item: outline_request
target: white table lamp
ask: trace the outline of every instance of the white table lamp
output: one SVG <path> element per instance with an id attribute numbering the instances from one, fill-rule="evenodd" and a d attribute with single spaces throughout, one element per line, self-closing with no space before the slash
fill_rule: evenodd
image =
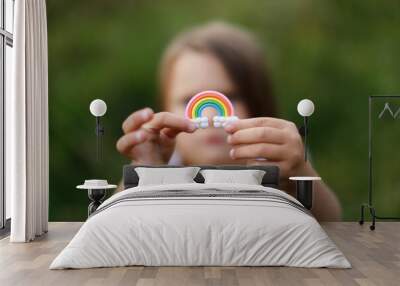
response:
<path id="1" fill-rule="evenodd" d="M 304 158 L 306 162 L 307 160 L 307 142 L 308 124 L 308 117 L 310 117 L 314 112 L 315 108 L 314 104 L 311 100 L 307 99 L 304 99 L 299 102 L 297 106 L 297 110 L 300 115 L 304 117 Z"/>
<path id="2" fill-rule="evenodd" d="M 96 117 L 96 130 L 95 128 L 96 135 L 96 139 L 97 145 L 96 143 L 97 148 L 96 157 L 98 161 L 101 157 L 102 150 L 101 149 L 102 144 L 101 139 L 103 138 L 101 138 L 104 134 L 104 128 L 101 126 L 100 117 L 104 116 L 107 110 L 107 106 L 105 102 L 103 100 L 99 99 L 94 99 L 90 104 L 89 109 L 92 115 Z"/>

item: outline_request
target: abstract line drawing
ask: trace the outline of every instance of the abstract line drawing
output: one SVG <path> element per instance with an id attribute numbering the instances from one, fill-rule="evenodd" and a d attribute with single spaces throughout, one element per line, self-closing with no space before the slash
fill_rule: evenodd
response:
<path id="1" fill-rule="evenodd" d="M 400 108 L 398 108 L 396 112 L 392 112 L 394 111 L 392 110 L 389 103 L 387 102 L 386 102 L 383 109 L 380 113 L 378 117 L 380 119 L 382 118 L 385 113 L 389 112 L 389 113 L 393 119 L 395 119 L 399 116 L 400 112 Z"/>

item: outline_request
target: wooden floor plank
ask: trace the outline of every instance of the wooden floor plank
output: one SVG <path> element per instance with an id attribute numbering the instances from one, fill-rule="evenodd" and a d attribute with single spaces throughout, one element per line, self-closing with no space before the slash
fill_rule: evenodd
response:
<path id="1" fill-rule="evenodd" d="M 327 223 L 322 225 L 325 231 L 344 253 L 352 264 L 353 269 L 317 269 L 278 267 L 145 267 L 141 266 L 129 267 L 50 271 L 48 267 L 57 254 L 62 250 L 83 224 L 75 221 L 70 223 L 49 223 L 49 233 L 31 243 L 10 243 L 8 238 L 0 240 L 0 286 L 34 285 L 64 285 L 68 286 L 77 285 L 119 285 L 154 286 L 178 286 L 183 285 L 208 286 L 223 285 L 236 286 L 297 285 L 314 286 L 325 285 L 360 285 L 364 286 L 377 285 L 400 285 L 398 277 L 400 272 L 400 222 L 386 222 L 378 223 L 375 231 L 370 231 L 368 225 L 360 226 L 355 222 Z"/>

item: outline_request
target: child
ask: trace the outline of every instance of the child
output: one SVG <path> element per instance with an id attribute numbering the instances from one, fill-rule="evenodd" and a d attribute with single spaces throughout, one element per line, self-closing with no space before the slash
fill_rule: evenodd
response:
<path id="1" fill-rule="evenodd" d="M 295 196 L 295 185 L 287 179 L 291 176 L 319 176 L 310 163 L 304 161 L 303 146 L 302 139 L 295 124 L 285 120 L 276 118 L 277 112 L 269 76 L 265 67 L 262 51 L 251 34 L 239 28 L 223 23 L 211 23 L 193 29 L 176 37 L 165 52 L 160 68 L 160 78 L 161 96 L 164 112 L 154 113 L 150 108 L 134 111 L 122 124 L 124 134 L 117 143 L 117 149 L 136 164 L 165 164 L 170 163 L 186 165 L 235 164 L 260 164 L 259 158 L 266 158 L 261 163 L 280 166 L 281 188 L 290 194 Z M 235 115 L 242 119 L 228 125 L 224 129 L 218 128 L 195 129 L 195 125 L 183 116 L 186 104 L 192 96 L 203 90 L 214 90 L 222 92 L 230 98 L 235 108 Z M 334 193 L 322 182 L 315 182 L 314 193 L 313 213 L 318 220 L 339 220 L 341 215 L 341 207 Z M 206 109 L 203 115 L 211 118 L 215 115 L 214 111 Z"/>

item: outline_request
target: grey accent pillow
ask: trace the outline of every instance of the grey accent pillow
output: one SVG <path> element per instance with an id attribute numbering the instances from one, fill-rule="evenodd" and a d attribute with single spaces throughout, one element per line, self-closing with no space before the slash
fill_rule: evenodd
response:
<path id="1" fill-rule="evenodd" d="M 242 184 L 257 185 L 261 185 L 264 176 L 266 172 L 262 170 L 224 170 L 206 169 L 206 170 L 199 171 L 204 178 L 206 184 L 209 183 L 227 183 Z"/>
<path id="2" fill-rule="evenodd" d="M 193 167 L 171 168 L 154 168 L 138 167 L 134 169 L 138 175 L 139 179 L 138 186 L 154 185 L 173 184 L 196 183 L 194 179 L 201 168 L 197 167 Z"/>

